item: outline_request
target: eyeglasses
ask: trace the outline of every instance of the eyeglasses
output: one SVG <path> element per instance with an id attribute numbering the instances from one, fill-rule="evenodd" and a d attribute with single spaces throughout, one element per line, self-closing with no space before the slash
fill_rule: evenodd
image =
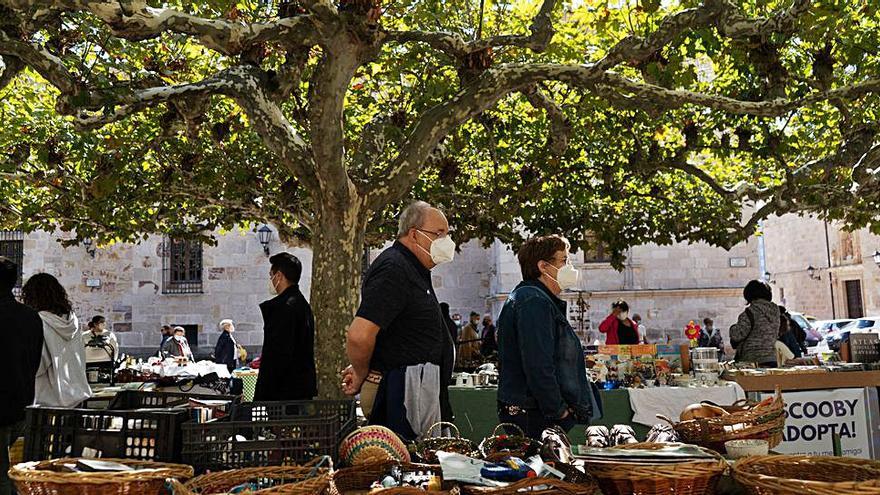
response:
<path id="1" fill-rule="evenodd" d="M 434 236 L 435 239 L 437 239 L 448 236 L 451 231 L 451 229 L 448 231 L 444 233 L 443 231 L 432 231 L 419 228 L 414 229 L 418 231 L 426 234 L 430 234 Z"/>

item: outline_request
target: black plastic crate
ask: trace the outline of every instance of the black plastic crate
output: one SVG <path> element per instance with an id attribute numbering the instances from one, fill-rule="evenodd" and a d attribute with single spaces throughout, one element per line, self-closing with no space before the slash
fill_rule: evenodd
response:
<path id="1" fill-rule="evenodd" d="M 186 422 L 183 426 L 183 462 L 191 465 L 199 472 L 261 466 L 296 464 L 306 462 L 319 455 L 327 455 L 337 459 L 340 440 L 356 428 L 356 417 L 354 401 L 311 401 L 246 403 L 235 405 L 229 421 L 220 420 L 209 423 Z"/>
<path id="2" fill-rule="evenodd" d="M 78 408 L 91 409 L 129 410 L 143 408 L 172 408 L 187 407 L 189 399 L 222 400 L 227 400 L 234 404 L 240 400 L 240 396 L 178 392 L 132 390 L 121 390 L 114 396 L 93 398 L 87 399 L 80 404 Z"/>
<path id="3" fill-rule="evenodd" d="M 189 417 L 186 410 L 149 411 L 133 411 L 48 408 L 34 406 L 27 408 L 24 456 L 27 461 L 44 460 L 72 456 L 123 458 L 164 462 L 179 462 L 181 445 L 180 427 Z"/>
<path id="4" fill-rule="evenodd" d="M 123 390 L 118 393 L 110 404 L 108 409 L 119 410 L 129 410 L 143 408 L 180 408 L 188 406 L 189 399 L 220 400 L 227 400 L 234 404 L 240 399 L 236 396 L 230 395 L 204 394 L 196 393 L 178 392 Z"/>
<path id="5" fill-rule="evenodd" d="M 356 417 L 356 409 L 355 402 L 350 400 L 316 400 L 312 401 L 279 401 L 247 402 L 233 405 L 232 418 L 236 421 L 261 421 L 282 420 L 313 417 L 323 417 L 334 418 L 341 425 Z"/>
<path id="6" fill-rule="evenodd" d="M 28 409 L 25 454 L 26 460 L 43 460 L 69 456 L 94 456 L 124 458 L 165 462 L 180 462 L 182 446 L 181 426 L 191 417 L 187 406 L 190 399 L 228 400 L 234 404 L 239 398 L 232 396 L 190 393 L 125 390 L 120 392 L 112 399 L 89 399 L 76 409 L 32 407 Z"/>

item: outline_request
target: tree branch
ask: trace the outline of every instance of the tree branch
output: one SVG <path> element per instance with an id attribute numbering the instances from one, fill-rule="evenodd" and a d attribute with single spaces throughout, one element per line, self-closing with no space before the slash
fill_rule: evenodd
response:
<path id="1" fill-rule="evenodd" d="M 27 65 L 18 58 L 14 56 L 9 55 L 1 57 L 2 59 L 3 70 L 0 74 L 0 89 L 5 88 Z"/>
<path id="2" fill-rule="evenodd" d="M 60 58 L 54 55 L 42 46 L 10 38 L 7 34 L 0 30 L 0 53 L 5 59 L 10 56 L 18 59 L 30 67 L 63 93 L 68 94 L 77 94 L 81 89 L 81 84 L 77 77 L 67 70 Z"/>
<path id="3" fill-rule="evenodd" d="M 427 157 L 442 138 L 462 123 L 489 108 L 511 92 L 542 81 L 554 80 L 593 91 L 601 97 L 602 93 L 596 86 L 602 84 L 631 94 L 633 99 L 648 104 L 662 102 L 666 108 L 675 108 L 691 104 L 739 115 L 749 115 L 765 117 L 776 117 L 806 105 L 833 98 L 848 100 L 867 94 L 880 91 L 880 78 L 870 79 L 864 82 L 828 91 L 815 93 L 795 100 L 743 101 L 721 96 L 681 90 L 672 90 L 653 85 L 633 81 L 611 72 L 598 72 L 594 65 L 524 64 L 507 64 L 485 71 L 476 81 L 449 100 L 426 111 L 418 121 L 387 174 L 376 179 L 375 186 L 368 203 L 372 208 L 399 199 L 417 178 Z"/>
<path id="4" fill-rule="evenodd" d="M 235 55 L 256 44 L 272 41 L 277 41 L 289 46 L 317 43 L 318 32 L 315 20 L 312 15 L 306 15 L 280 19 L 272 22 L 246 24 L 232 21 L 202 18 L 169 8 L 154 8 L 139 0 L 118 1 L 92 0 L 0 0 L 0 5 L 7 5 L 17 10 L 29 10 L 53 9 L 67 11 L 86 11 L 93 14 L 109 26 L 115 36 L 134 41 L 155 38 L 165 32 L 177 33 L 192 36 L 205 46 L 226 55 Z"/>
<path id="5" fill-rule="evenodd" d="M 534 108 L 544 110 L 550 123 L 550 132 L 547 138 L 547 147 L 552 154 L 557 156 L 563 154 L 568 147 L 568 143 L 572 130 L 572 125 L 562 109 L 553 99 L 545 94 L 535 85 L 530 85 L 523 92 L 527 99 Z"/>
<path id="6" fill-rule="evenodd" d="M 497 48 L 511 46 L 526 48 L 539 53 L 545 51 L 555 33 L 552 22 L 552 12 L 556 4 L 556 0 L 544 0 L 538 12 L 533 19 L 529 29 L 531 34 L 525 35 L 500 35 L 487 38 L 468 41 L 458 34 L 447 32 L 402 31 L 392 31 L 385 33 L 385 42 L 410 43 L 408 42 L 424 43 L 442 52 L 455 59 L 459 59 L 471 53 L 491 48 Z"/>

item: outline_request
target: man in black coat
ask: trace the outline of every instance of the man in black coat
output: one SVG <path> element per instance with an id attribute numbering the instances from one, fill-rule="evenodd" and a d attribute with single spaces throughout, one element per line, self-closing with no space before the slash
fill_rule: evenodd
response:
<path id="1" fill-rule="evenodd" d="M 298 288 L 302 268 L 300 260 L 291 254 L 284 252 L 271 256 L 270 283 L 277 296 L 260 304 L 264 325 L 263 350 L 254 397 L 255 401 L 308 400 L 317 396 L 317 385 L 314 352 L 314 318 L 310 305 Z"/>
<path id="2" fill-rule="evenodd" d="M 7 495 L 11 493 L 12 486 L 7 474 L 9 467 L 8 449 L 24 431 L 25 408 L 33 404 L 35 389 L 35 376 L 40 363 L 43 345 L 42 322 L 36 311 L 16 301 L 12 292 L 18 277 L 18 266 L 10 260 L 0 256 L 0 322 L 0 326 L 4 342 L 4 376 L 0 383 L 0 463 L 0 495 Z"/>

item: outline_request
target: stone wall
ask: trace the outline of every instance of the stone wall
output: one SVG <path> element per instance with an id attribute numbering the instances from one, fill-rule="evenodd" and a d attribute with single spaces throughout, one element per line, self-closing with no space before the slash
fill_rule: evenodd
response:
<path id="1" fill-rule="evenodd" d="M 199 331 L 196 354 L 210 354 L 219 335 L 217 324 L 221 319 L 230 318 L 236 322 L 236 340 L 245 346 L 254 348 L 262 345 L 262 320 L 258 307 L 258 303 L 270 297 L 268 279 L 269 262 L 254 233 L 237 231 L 218 236 L 217 246 L 203 245 L 203 294 L 162 294 L 162 237 L 151 237 L 138 244 L 118 244 L 98 249 L 92 259 L 81 246 L 63 248 L 56 240 L 70 235 L 39 232 L 28 235 L 24 243 L 24 277 L 41 271 L 56 275 L 67 290 L 83 326 L 93 315 L 104 315 L 117 333 L 121 346 L 131 352 L 142 354 L 157 350 L 160 339 L 159 328 L 163 325 L 198 325 Z M 311 251 L 301 248 L 287 248 L 303 261 L 302 291 L 308 296 L 311 276 Z M 272 243 L 273 253 L 281 250 L 277 240 Z M 87 281 L 99 281 L 99 287 L 87 287 Z"/>
<path id="2" fill-rule="evenodd" d="M 126 351 L 143 354 L 156 350 L 161 324 L 199 326 L 197 354 L 210 354 L 218 336 L 217 323 L 226 317 L 236 321 L 238 341 L 256 351 L 262 344 L 262 320 L 257 304 L 269 298 L 268 261 L 254 232 L 234 231 L 217 235 L 217 246 L 203 246 L 203 293 L 186 295 L 162 294 L 162 237 L 151 237 L 137 244 L 118 244 L 97 249 L 92 259 L 81 246 L 64 248 L 56 241 L 70 234 L 38 232 L 25 236 L 24 277 L 43 270 L 58 276 L 68 291 L 83 324 L 94 314 L 106 315 Z M 598 338 L 597 327 L 613 301 L 622 298 L 629 302 L 633 313 L 641 313 L 652 343 L 678 337 L 688 320 L 714 317 L 722 328 L 730 325 L 741 308 L 741 287 L 757 273 L 756 242 L 741 244 L 729 252 L 702 244 L 663 246 L 649 245 L 632 248 L 624 271 L 617 271 L 606 263 L 583 263 L 582 253 L 571 256 L 582 273 L 580 292 L 587 309 L 582 320 L 577 310 L 577 293 L 570 294 L 570 317 L 586 341 Z M 434 269 L 433 280 L 439 300 L 449 302 L 452 313 L 460 313 L 465 320 L 470 312 L 490 312 L 497 317 L 505 297 L 522 279 L 514 251 L 497 241 L 485 250 L 476 240 L 463 245 L 454 262 Z M 303 263 L 302 289 L 308 298 L 311 275 L 311 253 L 309 249 L 284 246 L 274 237 L 269 245 L 273 254 L 285 249 L 299 257 Z M 731 257 L 746 261 L 743 268 L 730 268 Z M 382 250 L 372 250 L 369 258 L 374 259 Z M 100 281 L 99 287 L 88 287 L 88 282 Z"/>
<path id="3" fill-rule="evenodd" d="M 880 238 L 865 229 L 847 232 L 839 224 L 833 223 L 828 224 L 812 216 L 789 215 L 771 217 L 764 222 L 766 268 L 769 273 L 775 300 L 789 309 L 811 315 L 821 319 L 848 318 L 846 281 L 860 281 L 865 315 L 880 315 L 880 270 L 873 260 L 873 255 L 880 247 Z M 808 265 L 816 269 L 811 279 L 807 269 Z M 832 291 L 834 303 L 832 309 Z"/>

